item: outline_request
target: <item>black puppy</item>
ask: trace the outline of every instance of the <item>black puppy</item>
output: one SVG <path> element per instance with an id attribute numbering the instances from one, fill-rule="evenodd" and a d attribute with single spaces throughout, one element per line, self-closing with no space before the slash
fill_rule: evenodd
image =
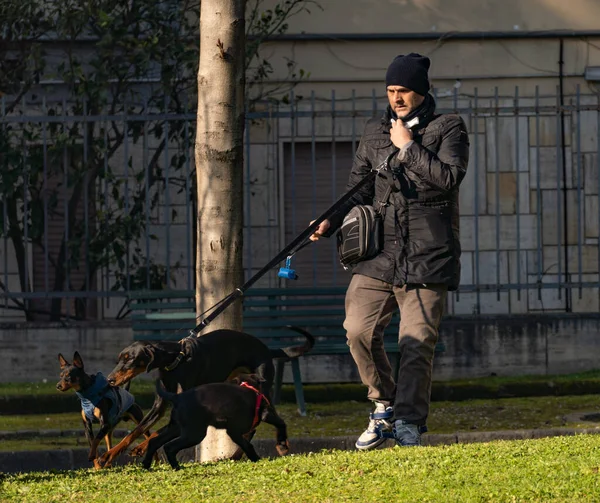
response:
<path id="1" fill-rule="evenodd" d="M 95 468 L 101 467 L 97 460 L 97 447 L 104 437 L 108 450 L 112 448 L 111 441 L 112 431 L 119 422 L 131 419 L 138 425 L 143 418 L 143 411 L 135 402 L 133 396 L 128 391 L 110 385 L 105 377 L 100 372 L 92 376 L 85 373 L 83 361 L 79 353 L 75 351 L 72 364 L 70 363 L 59 353 L 58 358 L 61 372 L 59 381 L 55 386 L 60 392 L 74 389 L 82 405 L 81 413 L 85 429 L 85 434 L 90 446 L 88 459 L 94 463 Z M 100 430 L 94 438 L 92 423 L 100 422 Z"/>
<path id="2" fill-rule="evenodd" d="M 275 371 L 272 359 L 285 359 L 303 355 L 313 347 L 314 339 L 310 333 L 298 327 L 287 327 L 305 336 L 306 340 L 305 345 L 278 349 L 270 349 L 259 339 L 249 334 L 232 330 L 220 329 L 198 337 L 184 339 L 182 343 L 175 341 L 140 341 L 132 344 L 121 351 L 117 365 L 108 377 L 111 384 L 118 386 L 125 384 L 139 374 L 158 369 L 160 379 L 168 392 L 175 393 L 179 386 L 184 391 L 203 384 L 225 382 L 237 368 L 252 374 L 257 374 L 260 381 L 260 391 L 270 400 Z M 110 463 L 115 457 L 129 447 L 134 440 L 151 427 L 163 416 L 167 404 L 161 396 L 157 394 L 153 406 L 138 426 L 116 446 L 100 458 L 100 464 Z M 139 445 L 132 454 L 141 456 L 147 447 L 147 441 Z"/>
<path id="3" fill-rule="evenodd" d="M 155 387 L 158 395 L 174 404 L 169 425 L 148 442 L 148 448 L 142 463 L 145 469 L 149 469 L 154 455 L 159 448 L 163 447 L 168 460 L 172 467 L 177 470 L 180 466 L 177 460 L 177 453 L 183 449 L 199 444 L 205 438 L 208 426 L 212 426 L 218 429 L 225 429 L 230 438 L 240 447 L 250 460 L 254 462 L 260 459 L 253 446 L 246 437 L 254 433 L 257 426 L 263 421 L 274 426 L 277 431 L 277 440 L 276 449 L 281 456 L 289 452 L 286 424 L 278 415 L 269 401 L 256 387 L 256 381 L 243 381 L 238 384 L 234 382 L 205 384 L 179 394 L 166 392 L 158 379 Z"/>

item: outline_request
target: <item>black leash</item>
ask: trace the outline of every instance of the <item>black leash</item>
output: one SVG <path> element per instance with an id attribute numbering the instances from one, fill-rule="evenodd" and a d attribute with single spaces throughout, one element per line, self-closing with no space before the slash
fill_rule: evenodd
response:
<path id="1" fill-rule="evenodd" d="M 397 152 L 397 150 L 387 157 L 385 161 L 375 168 L 372 169 L 367 175 L 336 201 L 272 259 L 243 285 L 235 290 L 222 300 L 205 312 L 213 310 L 212 313 L 207 316 L 192 330 L 186 338 L 182 339 L 182 342 L 190 338 L 195 337 L 231 304 L 244 295 L 244 292 L 257 282 L 261 277 L 285 259 L 311 243 L 309 239 L 323 221 L 331 217 L 365 185 L 375 178 L 379 172 L 386 169 L 390 160 Z"/>

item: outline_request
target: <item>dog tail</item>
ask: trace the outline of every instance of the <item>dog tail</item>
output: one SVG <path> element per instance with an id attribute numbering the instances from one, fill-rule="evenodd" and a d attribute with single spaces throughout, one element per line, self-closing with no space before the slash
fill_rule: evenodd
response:
<path id="1" fill-rule="evenodd" d="M 156 392 L 160 397 L 164 399 L 174 403 L 176 400 L 178 395 L 176 393 L 172 393 L 166 390 L 163 385 L 160 379 L 157 379 L 155 382 Z"/>
<path id="2" fill-rule="evenodd" d="M 271 349 L 271 354 L 273 359 L 292 358 L 304 355 L 311 350 L 315 343 L 314 337 L 307 331 L 299 327 L 287 325 L 287 328 L 305 336 L 306 340 L 305 344 L 301 346 L 294 346 L 278 349 Z"/>

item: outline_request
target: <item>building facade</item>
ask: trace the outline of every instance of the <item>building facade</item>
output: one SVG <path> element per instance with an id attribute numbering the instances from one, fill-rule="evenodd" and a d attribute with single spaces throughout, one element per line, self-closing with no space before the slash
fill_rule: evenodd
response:
<path id="1" fill-rule="evenodd" d="M 356 147 L 366 120 L 381 113 L 387 102 L 383 80 L 387 65 L 398 54 L 417 52 L 430 56 L 432 92 L 441 112 L 462 114 L 470 133 L 471 157 L 468 173 L 461 187 L 462 288 L 448 300 L 448 314 L 495 314 L 555 311 L 595 313 L 599 308 L 599 131 L 600 33 L 593 24 L 600 15 L 600 5 L 590 0 L 574 0 L 568 4 L 556 0 L 502 1 L 385 0 L 380 2 L 328 0 L 289 19 L 288 32 L 264 44 L 260 54 L 273 65 L 272 86 L 282 86 L 287 99 L 260 104 L 248 114 L 244 163 L 245 251 L 244 267 L 249 278 L 343 193 Z M 156 194 L 158 203 L 148 213 L 136 243 L 143 264 L 127 263 L 117 272 L 110 266 L 103 266 L 89 279 L 83 264 L 68 273 L 80 276 L 75 291 L 71 284 L 61 308 L 65 316 L 74 315 L 78 298 L 88 298 L 88 319 L 111 319 L 123 313 L 124 299 L 136 276 L 155 266 L 165 278 L 163 288 L 193 289 L 194 265 L 194 206 L 190 201 L 189 177 L 193 170 L 193 137 L 170 146 L 167 156 L 179 151 L 183 160 L 177 171 L 163 173 L 181 182 L 148 189 L 146 194 Z M 6 288 L 0 295 L 0 318 L 24 319 L 15 302 L 45 299 L 53 289 L 52 265 L 25 239 L 25 262 L 33 291 L 24 296 L 18 253 L 5 235 L 0 242 L 0 280 Z M 292 260 L 300 278 L 292 286 L 344 286 L 350 277 L 337 262 L 334 239 L 305 248 Z M 162 138 L 148 140 L 131 132 L 115 154 L 125 201 L 133 201 L 134 186 L 144 195 L 143 179 L 137 182 L 133 168 L 147 165 Z M 53 220 L 56 227 L 45 230 L 50 243 L 59 243 L 65 237 L 64 211 Z M 309 74 L 296 85 L 286 90 L 289 60 Z M 35 123 L 52 123 L 32 96 L 24 97 Z M 86 205 L 116 206 L 116 201 L 91 198 L 77 206 L 83 221 Z M 261 279 L 258 286 L 286 286 L 274 271 Z M 173 125 L 196 120 L 194 111 L 163 119 Z M 60 83 L 45 83 L 44 94 L 60 97 Z M 23 124 L 24 118 L 0 114 L 1 124 Z M 106 113 L 84 119 L 100 125 L 111 119 Z M 69 165 L 74 154 L 66 151 L 58 161 Z M 277 2 L 265 1 L 265 10 Z"/>

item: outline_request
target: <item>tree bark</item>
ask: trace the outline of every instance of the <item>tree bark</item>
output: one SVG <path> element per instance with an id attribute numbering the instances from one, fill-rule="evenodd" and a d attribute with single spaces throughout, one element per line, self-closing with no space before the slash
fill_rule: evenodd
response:
<path id="1" fill-rule="evenodd" d="M 198 103 L 195 153 L 197 185 L 196 311 L 200 315 L 243 284 L 242 248 L 243 244 L 243 155 L 245 60 L 245 0 L 202 0 L 200 19 L 200 57 L 198 75 Z M 204 461 L 231 457 L 237 448 L 221 429 L 217 434 L 210 433 L 197 451 L 197 459 Z M 242 330 L 242 303 L 238 301 L 226 309 L 205 331 L 210 331 L 220 328 Z"/>
<path id="2" fill-rule="evenodd" d="M 240 285 L 243 279 L 242 259 L 243 231 L 242 211 L 244 104 L 244 0 L 203 0 L 201 8 L 200 33 L 201 44 L 198 77 L 198 98 L 197 131 L 195 150 L 198 208 L 197 220 L 198 232 L 196 278 L 196 307 L 199 314 L 216 303 Z M 216 328 L 225 327 L 235 329 L 241 329 L 241 305 L 237 303 L 225 311 L 210 327 Z"/>

